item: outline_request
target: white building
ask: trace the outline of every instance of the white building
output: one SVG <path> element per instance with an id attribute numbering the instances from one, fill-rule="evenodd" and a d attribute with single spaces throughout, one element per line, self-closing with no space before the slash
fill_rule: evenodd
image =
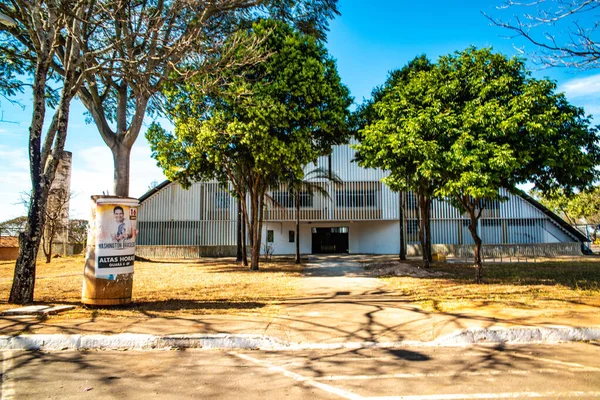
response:
<path id="1" fill-rule="evenodd" d="M 353 160 L 354 150 L 348 145 L 334 146 L 331 158 L 331 169 L 344 181 L 340 186 L 325 180 L 319 183 L 328 191 L 330 197 L 301 195 L 300 249 L 303 254 L 322 253 L 397 254 L 400 249 L 400 232 L 403 225 L 409 254 L 418 252 L 416 201 L 412 193 L 400 194 L 393 192 L 380 181 L 386 174 L 380 170 L 360 168 Z M 142 255 L 154 256 L 192 257 L 222 255 L 235 255 L 237 239 L 237 201 L 216 182 L 197 182 L 188 190 L 184 190 L 175 182 L 166 181 L 140 198 L 138 246 Z M 503 191 L 509 200 L 492 204 L 483 213 L 479 228 L 485 247 L 500 249 L 503 253 L 531 248 L 554 254 L 577 253 L 586 237 L 524 193 L 519 197 Z M 271 246 L 274 254 L 295 254 L 295 206 L 285 187 L 270 190 L 269 194 L 277 203 L 268 205 L 263 226 L 263 245 Z M 467 227 L 468 219 L 447 202 L 434 200 L 432 205 L 431 216 L 432 241 L 435 251 L 458 254 L 471 248 L 473 241 Z M 405 196 L 407 207 L 404 224 L 400 220 L 400 196 Z M 318 159 L 318 166 L 328 168 L 328 157 Z M 307 167 L 307 172 L 316 167 L 312 164 Z"/>

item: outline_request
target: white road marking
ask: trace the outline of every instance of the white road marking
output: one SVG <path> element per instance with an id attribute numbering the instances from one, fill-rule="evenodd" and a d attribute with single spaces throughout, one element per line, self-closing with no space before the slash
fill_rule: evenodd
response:
<path id="1" fill-rule="evenodd" d="M 8 371 L 13 368 L 13 352 L 7 351 L 1 351 L 2 363 L 2 378 L 1 387 L 0 400 L 13 400 L 15 397 L 15 392 L 12 380 L 8 378 Z"/>
<path id="2" fill-rule="evenodd" d="M 540 398 L 553 397 L 562 398 L 573 397 L 577 398 L 588 397 L 594 397 L 596 398 L 600 396 L 600 392 L 546 392 L 542 393 L 534 392 L 513 392 L 511 393 L 487 393 L 465 394 L 451 394 L 429 395 L 401 396 L 367 397 L 363 400 L 459 400 L 463 399 L 467 400 L 474 399 L 500 399 L 523 398 Z"/>
<path id="3" fill-rule="evenodd" d="M 564 370 L 560 371 L 555 369 L 538 369 L 533 371 L 523 370 L 503 370 L 481 371 L 448 372 L 436 373 L 403 373 L 393 374 L 371 375 L 358 375 L 336 376 L 329 376 L 313 378 L 316 380 L 322 381 L 355 380 L 395 379 L 407 379 L 430 378 L 444 377 L 467 376 L 503 375 L 509 374 L 514 375 L 526 375 L 533 372 L 540 373 L 557 373 L 564 372 Z M 568 370 L 572 372 L 581 372 L 583 369 L 577 369 L 575 370 Z"/>
<path id="4" fill-rule="evenodd" d="M 353 400 L 363 400 L 363 397 L 354 393 L 325 384 L 318 382 L 313 379 L 287 370 L 279 366 L 263 360 L 256 359 L 245 354 L 241 354 L 232 352 L 231 354 L 237 357 L 265 367 L 271 371 L 280 373 L 295 380 L 320 389 L 329 393 L 334 394 L 346 399 Z"/>
<path id="5" fill-rule="evenodd" d="M 541 357 L 537 357 L 535 356 L 518 353 L 512 353 L 511 355 L 518 357 L 535 360 L 554 364 L 559 365 L 572 367 L 576 368 L 583 369 L 590 371 L 600 371 L 600 368 L 585 365 L 576 363 L 568 362 Z"/>
<path id="6" fill-rule="evenodd" d="M 351 400 L 452 400 L 501 399 L 526 398 L 544 398 L 548 397 L 567 398 L 600 398 L 600 392 L 585 392 L 581 391 L 563 392 L 517 392 L 495 393 L 473 393 L 418 395 L 396 396 L 384 396 L 366 397 L 317 381 L 358 380 L 392 378 L 412 378 L 433 377 L 454 376 L 456 373 L 414 373 L 379 375 L 335 376 L 316 378 L 310 378 L 288 370 L 269 361 L 256 359 L 245 354 L 230 352 L 237 357 L 265 367 L 271 371 L 283 374 L 285 376 L 343 398 Z M 547 362 L 558 365 L 572 367 L 565 370 L 570 372 L 593 371 L 599 371 L 599 368 L 573 363 L 519 354 L 514 355 Z M 480 372 L 476 371 L 460 373 L 462 375 L 490 375 L 515 374 L 524 375 L 531 372 L 524 370 L 509 370 L 507 371 L 494 371 Z M 566 371 L 551 369 L 538 369 L 534 372 L 557 373 Z"/>

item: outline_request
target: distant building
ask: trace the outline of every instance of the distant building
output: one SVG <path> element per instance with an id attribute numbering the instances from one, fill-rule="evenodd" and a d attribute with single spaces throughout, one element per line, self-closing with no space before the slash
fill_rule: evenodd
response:
<path id="1" fill-rule="evenodd" d="M 398 254 L 400 247 L 400 228 L 404 229 L 409 254 L 419 253 L 416 197 L 411 193 L 396 194 L 380 181 L 387 174 L 380 170 L 360 168 L 353 160 L 355 152 L 349 145 L 334 146 L 331 158 L 331 169 L 344 181 L 340 186 L 325 180 L 319 182 L 330 196 L 301 194 L 300 219 L 301 253 L 337 253 Z M 138 243 L 140 250 L 148 252 L 148 256 L 185 256 L 234 255 L 237 241 L 237 201 L 215 181 L 194 183 L 189 190 L 184 190 L 175 182 L 166 181 L 140 198 Z M 554 248 L 557 253 L 577 253 L 586 237 L 526 194 L 514 195 L 503 189 L 502 194 L 509 198 L 504 202 L 493 202 L 483 211 L 479 231 L 485 245 L 494 245 L 508 249 L 513 246 L 537 245 Z M 295 213 L 294 200 L 283 186 L 269 191 L 272 201 L 267 207 L 263 229 L 263 245 L 272 246 L 274 254 L 293 254 L 295 250 Z M 473 241 L 467 227 L 469 220 L 447 202 L 434 200 L 432 204 L 431 217 L 432 240 L 435 252 L 456 253 L 472 247 Z M 402 195 L 407 205 L 403 224 L 399 219 L 399 203 Z M 327 156 L 318 159 L 318 166 L 327 168 L 329 164 Z M 312 164 L 307 167 L 307 172 L 314 168 Z"/>

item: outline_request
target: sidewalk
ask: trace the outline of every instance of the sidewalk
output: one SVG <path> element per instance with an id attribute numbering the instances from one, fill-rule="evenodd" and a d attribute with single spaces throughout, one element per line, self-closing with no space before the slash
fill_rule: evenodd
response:
<path id="1" fill-rule="evenodd" d="M 569 311 L 546 309 L 542 310 L 504 309 L 491 308 L 463 310 L 459 313 L 426 311 L 405 300 L 401 295 L 389 291 L 383 280 L 364 275 L 359 263 L 347 258 L 338 259 L 332 258 L 308 264 L 300 291 L 306 296 L 281 303 L 279 314 L 272 316 L 237 315 L 202 315 L 191 317 L 171 317 L 121 318 L 67 319 L 52 318 L 41 320 L 35 317 L 0 316 L 0 335 L 9 336 L 28 334 L 111 335 L 124 333 L 145 334 L 160 336 L 173 335 L 226 334 L 268 337 L 285 344 L 335 344 L 353 342 L 431 342 L 463 330 L 554 327 L 585 327 L 600 331 L 600 314 L 595 307 L 579 305 Z"/>

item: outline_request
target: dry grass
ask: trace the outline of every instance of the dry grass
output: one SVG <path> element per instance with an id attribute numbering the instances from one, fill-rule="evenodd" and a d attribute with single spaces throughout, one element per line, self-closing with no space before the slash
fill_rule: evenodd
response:
<path id="1" fill-rule="evenodd" d="M 276 259 L 271 262 L 261 264 L 261 271 L 252 272 L 246 267 L 237 265 L 233 259 L 173 260 L 166 262 L 136 262 L 135 269 L 133 293 L 134 304 L 115 308 L 93 308 L 79 307 L 75 310 L 61 316 L 61 318 L 73 318 L 102 316 L 121 317 L 150 316 L 198 314 L 228 314 L 251 313 L 268 314 L 275 311 L 280 300 L 297 296 L 297 281 L 300 277 L 304 267 L 293 264 L 293 259 Z M 65 303 L 80 304 L 84 258 L 80 256 L 54 259 L 51 264 L 46 264 L 42 261 L 38 262 L 35 295 L 35 301 L 45 303 Z M 12 307 L 6 303 L 12 282 L 14 261 L 0 261 L 0 311 Z"/>
<path id="2" fill-rule="evenodd" d="M 391 264 L 399 262 L 381 262 L 368 265 L 369 269 L 384 271 L 383 279 L 397 292 L 428 310 L 445 312 L 490 306 L 523 309 L 534 309 L 555 308 L 566 309 L 583 305 L 600 307 L 600 258 L 567 259 L 530 263 L 484 264 L 483 274 L 485 283 L 480 285 L 474 283 L 475 270 L 471 265 L 442 263 L 435 263 L 431 268 L 432 274 L 420 274 L 416 277 L 412 276 L 394 276 L 390 271 Z M 408 264 L 416 269 L 422 264 L 417 261 L 408 261 L 403 268 Z"/>

